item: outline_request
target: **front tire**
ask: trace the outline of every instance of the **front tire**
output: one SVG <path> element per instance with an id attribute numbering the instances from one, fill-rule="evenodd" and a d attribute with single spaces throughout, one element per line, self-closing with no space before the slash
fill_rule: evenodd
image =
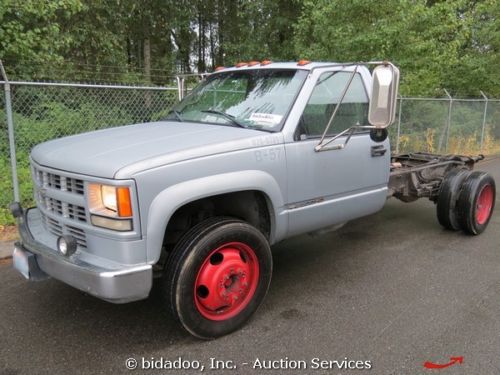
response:
<path id="1" fill-rule="evenodd" d="M 167 294 L 167 302 L 173 314 L 187 331 L 198 338 L 211 339 L 225 335 L 241 327 L 253 314 L 264 299 L 270 283 L 272 271 L 272 258 L 269 244 L 261 232 L 249 224 L 240 220 L 224 218 L 211 218 L 195 226 L 186 233 L 173 250 L 164 275 L 164 283 Z"/>

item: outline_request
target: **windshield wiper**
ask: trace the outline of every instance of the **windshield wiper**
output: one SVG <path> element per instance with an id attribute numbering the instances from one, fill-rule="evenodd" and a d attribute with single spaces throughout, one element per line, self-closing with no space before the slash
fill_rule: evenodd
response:
<path id="1" fill-rule="evenodd" d="M 206 109 L 208 110 L 201 110 L 201 112 L 206 113 L 214 114 L 219 115 L 230 121 L 233 124 L 237 126 L 242 128 L 246 128 L 246 126 L 241 123 L 233 116 L 227 113 L 221 111 L 210 109 Z"/>
<path id="2" fill-rule="evenodd" d="M 183 120 L 180 114 L 181 113 L 176 110 L 173 109 L 171 110 L 167 113 L 167 116 L 173 113 L 178 121 L 181 122 L 183 122 Z M 169 118 L 165 118 L 166 121 Z"/>

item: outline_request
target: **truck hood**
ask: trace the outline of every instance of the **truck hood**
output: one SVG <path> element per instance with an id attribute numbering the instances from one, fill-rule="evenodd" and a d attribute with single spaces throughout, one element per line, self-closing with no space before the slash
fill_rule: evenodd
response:
<path id="1" fill-rule="evenodd" d="M 118 127 L 62 138 L 43 143 L 37 146 L 32 150 L 31 157 L 37 163 L 44 166 L 70 172 L 105 178 L 127 178 L 140 171 L 167 164 L 204 156 L 254 147 L 261 144 L 257 138 L 262 138 L 268 145 L 270 136 L 277 144 L 281 138 L 261 131 L 218 125 L 191 123 L 170 122 L 164 121 Z"/>

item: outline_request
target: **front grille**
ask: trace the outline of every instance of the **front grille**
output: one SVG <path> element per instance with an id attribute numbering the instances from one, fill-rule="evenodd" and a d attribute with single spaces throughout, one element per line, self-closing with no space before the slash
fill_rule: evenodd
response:
<path id="1" fill-rule="evenodd" d="M 84 180 L 67 176 L 43 169 L 34 164 L 33 171 L 35 190 L 35 196 L 38 206 L 45 211 L 53 213 L 62 217 L 67 218 L 79 223 L 83 223 L 87 222 L 87 215 L 84 198 Z M 74 194 L 74 198 L 69 201 L 81 202 L 81 204 L 69 203 L 53 197 L 61 195 L 54 193 L 59 192 Z"/>
<path id="2" fill-rule="evenodd" d="M 46 210 L 65 217 L 82 222 L 87 222 L 85 207 L 63 202 L 49 197 L 42 197 L 40 194 L 38 201 Z"/>
<path id="3" fill-rule="evenodd" d="M 87 212 L 84 191 L 84 180 L 67 176 L 64 172 L 58 173 L 59 171 L 49 170 L 34 163 L 32 164 L 33 172 L 35 198 L 41 213 L 43 225 L 47 231 L 58 237 L 64 235 L 70 235 L 74 237 L 77 243 L 80 248 L 86 248 L 87 244 L 86 235 L 84 229 L 79 228 L 79 224 L 83 224 L 87 222 Z"/>
<path id="4" fill-rule="evenodd" d="M 86 237 L 85 233 L 82 229 L 72 226 L 64 224 L 46 215 L 42 211 L 41 216 L 42 214 L 43 224 L 48 231 L 58 237 L 64 234 L 70 234 L 75 238 L 78 245 L 83 248 L 87 247 Z"/>
<path id="5" fill-rule="evenodd" d="M 40 186 L 52 188 L 58 190 L 65 191 L 80 195 L 84 195 L 84 184 L 83 180 L 79 179 L 72 178 L 41 170 L 35 167 L 34 168 L 34 172 L 37 185 Z"/>

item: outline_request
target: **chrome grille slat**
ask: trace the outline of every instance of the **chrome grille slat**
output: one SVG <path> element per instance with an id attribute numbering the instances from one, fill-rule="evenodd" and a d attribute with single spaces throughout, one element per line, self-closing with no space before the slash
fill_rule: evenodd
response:
<path id="1" fill-rule="evenodd" d="M 80 195 L 84 195 L 84 181 L 80 179 L 73 178 L 64 176 L 49 172 L 40 170 L 35 167 L 35 174 L 34 172 L 36 182 L 38 186 L 46 188 L 52 188 L 58 190 L 71 192 Z"/>
<path id="2" fill-rule="evenodd" d="M 59 215 L 65 217 L 81 222 L 87 222 L 86 211 L 84 207 L 60 201 L 50 197 L 45 197 L 44 199 L 39 201 L 44 208 L 49 211 Z"/>

